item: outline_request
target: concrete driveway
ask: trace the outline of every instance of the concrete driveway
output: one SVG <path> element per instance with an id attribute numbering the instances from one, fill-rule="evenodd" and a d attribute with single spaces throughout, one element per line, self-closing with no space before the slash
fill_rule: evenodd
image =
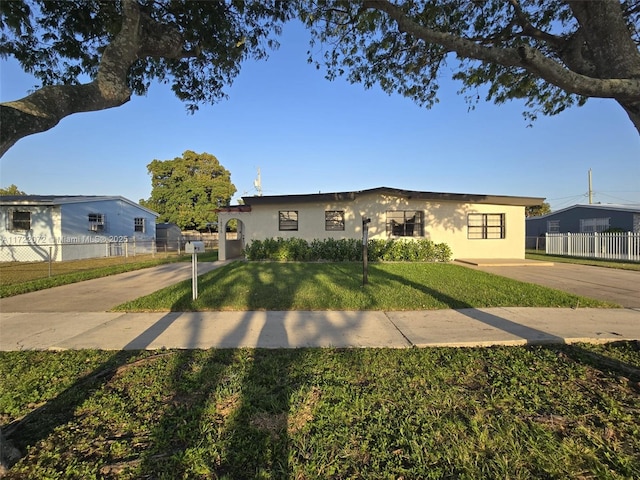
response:
<path id="1" fill-rule="evenodd" d="M 85 281 L 15 296 L 0 299 L 0 309 L 1 313 L 18 312 L 105 312 L 120 304 L 154 292 L 158 290 L 190 278 L 192 274 L 192 266 L 190 262 L 178 262 Z M 198 262 L 198 274 L 201 275 L 229 262 L 216 261 L 218 262 Z"/>
<path id="2" fill-rule="evenodd" d="M 477 261 L 476 263 L 459 263 L 465 266 L 525 282 L 538 284 L 578 295 L 616 303 L 626 308 L 640 308 L 640 272 L 635 271 L 562 263 L 549 264 L 542 262 L 538 263 L 529 261 L 519 265 L 495 265 L 490 262 Z"/>

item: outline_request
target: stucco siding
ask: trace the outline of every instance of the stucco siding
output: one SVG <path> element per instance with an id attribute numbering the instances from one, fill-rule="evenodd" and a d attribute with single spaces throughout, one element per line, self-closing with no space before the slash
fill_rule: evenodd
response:
<path id="1" fill-rule="evenodd" d="M 62 259 L 60 250 L 55 248 L 50 251 L 49 246 L 60 237 L 60 208 L 56 206 L 19 205 L 15 206 L 1 206 L 0 211 L 0 242 L 2 246 L 0 253 L 0 261 L 22 261 L 27 262 L 48 260 L 50 254 L 54 261 Z M 29 230 L 17 230 L 12 228 L 12 215 L 13 211 L 24 212 L 30 212 L 31 226 Z"/>
<path id="2" fill-rule="evenodd" d="M 436 202 L 410 199 L 401 197 L 371 194 L 358 196 L 355 200 L 320 203 L 322 202 L 294 204 L 288 203 L 252 206 L 251 212 L 220 213 L 221 226 L 231 218 L 236 218 L 244 222 L 244 243 L 248 244 L 255 240 L 262 240 L 266 238 L 300 238 L 310 241 L 317 239 L 336 238 L 362 238 L 362 217 L 370 218 L 369 231 L 369 239 L 406 238 L 427 238 L 436 243 L 447 243 L 452 250 L 454 258 L 524 258 L 524 235 L 525 231 L 524 206 L 513 206 L 448 202 Z M 424 218 L 424 237 L 395 237 L 387 233 L 387 211 L 404 211 L 422 211 Z M 504 214 L 505 222 L 505 239 L 468 239 L 468 217 L 470 213 Z M 344 231 L 326 231 L 325 226 L 325 212 L 329 210 L 344 211 Z M 279 211 L 298 211 L 298 231 L 279 230 Z M 224 254 L 224 246 L 221 244 L 221 253 Z"/>
<path id="3" fill-rule="evenodd" d="M 57 261 L 99 257 L 125 254 L 127 250 L 139 253 L 153 251 L 155 236 L 155 214 L 121 197 L 115 197 L 92 200 L 79 200 L 74 197 L 60 197 L 60 202 L 54 199 L 25 196 L 3 205 L 0 209 L 0 239 L 2 243 L 0 261 L 35 261 L 50 260 Z M 12 215 L 13 211 L 22 212 L 30 212 L 30 228 L 26 230 L 13 228 Z M 99 228 L 91 229 L 90 214 L 99 214 L 104 220 Z M 144 232 L 135 232 L 135 218 L 144 218 Z M 133 241 L 136 248 L 127 249 Z"/>

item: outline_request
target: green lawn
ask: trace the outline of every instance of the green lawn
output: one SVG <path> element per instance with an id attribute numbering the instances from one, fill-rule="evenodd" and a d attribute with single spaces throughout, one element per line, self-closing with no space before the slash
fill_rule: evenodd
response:
<path id="1" fill-rule="evenodd" d="M 127 257 L 115 257 L 97 258 L 59 262 L 52 262 L 50 273 L 48 262 L 8 262 L 0 263 L 0 298 L 7 297 L 87 280 L 151 267 L 172 262 L 191 261 L 191 255 L 183 255 L 179 256 L 175 253 L 166 254 L 162 253 L 154 255 L 142 255 Z M 218 251 L 214 250 L 198 256 L 199 260 L 209 262 L 218 260 Z"/>
<path id="2" fill-rule="evenodd" d="M 521 282 L 452 264 L 432 263 L 369 263 L 368 285 L 362 287 L 362 265 L 358 263 L 321 263 L 235 262 L 199 277 L 199 298 L 193 302 L 190 280 L 175 285 L 117 307 L 121 311 L 288 310 L 410 310 L 512 306 L 545 307 L 610 307 L 617 305 L 585 298 L 536 285 Z"/>
<path id="3" fill-rule="evenodd" d="M 527 259 L 534 260 L 549 261 L 559 263 L 570 263 L 583 265 L 596 266 L 606 268 L 613 268 L 618 269 L 640 271 L 640 262 L 612 261 L 588 258 L 580 257 L 573 257 L 554 255 L 548 255 L 532 250 L 527 250 L 525 255 Z"/>
<path id="4" fill-rule="evenodd" d="M 593 346 L 586 345 L 472 349 L 332 349 L 256 350 L 250 349 L 135 352 L 74 351 L 58 352 L 0 352 L 0 423 L 6 436 L 27 455 L 8 472 L 7 479 L 184 478 L 257 479 L 431 479 L 539 479 L 623 479 L 640 478 L 640 348 L 636 342 Z"/>

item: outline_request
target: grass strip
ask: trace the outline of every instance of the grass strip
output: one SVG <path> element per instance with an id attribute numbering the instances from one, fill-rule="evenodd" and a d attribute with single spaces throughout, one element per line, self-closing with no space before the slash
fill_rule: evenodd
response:
<path id="1" fill-rule="evenodd" d="M 362 265 L 358 263 L 319 263 L 235 262 L 200 277 L 198 300 L 192 301 L 191 280 L 185 281 L 116 307 L 117 311 L 190 311 L 299 310 L 408 310 L 476 308 L 509 306 L 538 307 L 616 307 L 619 305 L 582 297 L 541 286 L 522 282 L 452 264 L 432 263 L 381 263 L 369 264 L 368 284 L 362 287 Z"/>
<path id="2" fill-rule="evenodd" d="M 631 262 L 620 260 L 604 260 L 589 258 L 542 254 L 535 251 L 527 250 L 525 256 L 527 259 L 532 260 L 548 261 L 560 263 L 567 263 L 584 265 L 635 271 L 640 271 L 640 262 Z"/>
<path id="3" fill-rule="evenodd" d="M 245 349 L 142 352 L 69 351 L 63 352 L 0 352 L 0 415 L 3 426 L 19 421 L 9 438 L 25 455 L 7 474 L 5 479 L 32 478 L 228 478 L 457 478 L 461 479 L 600 478 L 605 479 L 640 478 L 640 396 L 640 385 L 609 365 L 612 358 L 636 368 L 640 367 L 640 350 L 634 341 L 613 344 L 451 349 L 313 349 L 279 350 Z"/>

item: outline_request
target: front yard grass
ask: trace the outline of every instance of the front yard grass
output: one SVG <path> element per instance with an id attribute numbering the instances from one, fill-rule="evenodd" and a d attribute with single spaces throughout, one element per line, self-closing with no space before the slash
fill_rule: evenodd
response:
<path id="1" fill-rule="evenodd" d="M 528 259 L 532 260 L 549 261 L 559 263 L 568 263 L 618 269 L 627 270 L 640 271 L 640 262 L 635 262 L 620 260 L 605 260 L 581 257 L 575 257 L 556 255 L 549 255 L 533 250 L 527 250 L 525 256 Z"/>
<path id="2" fill-rule="evenodd" d="M 439 478 L 474 479 L 590 478 L 609 479 L 640 478 L 640 348 L 636 341 L 598 346 L 579 345 L 453 349 L 313 349 L 279 350 L 245 349 L 175 351 L 130 351 L 0 352 L 0 423 L 6 436 L 26 455 L 8 472 L 5 479 L 187 478 L 256 479 Z"/>
<path id="3" fill-rule="evenodd" d="M 408 310 L 476 308 L 508 306 L 537 307 L 617 307 L 618 305 L 582 297 L 541 286 L 522 282 L 452 264 L 432 263 L 369 263 L 368 285 L 362 287 L 362 267 L 360 263 L 234 262 L 200 277 L 198 287 L 198 300 L 192 301 L 191 279 L 116 307 L 120 311 L 293 310 Z"/>
<path id="4" fill-rule="evenodd" d="M 52 262 L 50 276 L 48 262 L 6 262 L 0 263 L 0 298 L 12 296 L 78 282 L 152 267 L 168 263 L 191 261 L 191 255 L 177 255 L 177 253 L 159 253 L 155 255 L 141 255 L 126 257 L 119 256 L 57 262 Z M 213 250 L 199 256 L 199 261 L 215 261 L 219 258 L 217 250 Z"/>

